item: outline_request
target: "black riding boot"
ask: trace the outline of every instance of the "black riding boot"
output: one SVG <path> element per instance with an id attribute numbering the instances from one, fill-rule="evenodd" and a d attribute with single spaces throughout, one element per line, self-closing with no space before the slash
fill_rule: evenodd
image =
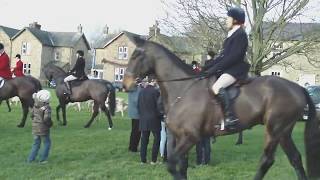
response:
<path id="1" fill-rule="evenodd" d="M 71 91 L 70 82 L 65 82 L 66 88 L 66 90 L 64 94 L 68 95 L 69 96 L 70 96 L 72 92 Z"/>
<path id="2" fill-rule="evenodd" d="M 225 128 L 231 130 L 236 129 L 236 125 L 237 125 L 239 120 L 236 117 L 233 112 L 231 107 L 230 102 L 229 96 L 226 90 L 227 89 L 221 88 L 217 96 L 222 106 L 222 110 L 224 111 L 225 123 Z"/>

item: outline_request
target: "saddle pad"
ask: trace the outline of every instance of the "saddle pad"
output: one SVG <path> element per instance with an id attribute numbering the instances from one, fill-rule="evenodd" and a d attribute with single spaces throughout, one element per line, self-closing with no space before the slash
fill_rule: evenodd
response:
<path id="1" fill-rule="evenodd" d="M 4 79 L 0 77 L 0 88 L 2 88 L 3 87 L 5 83 L 5 79 Z"/>

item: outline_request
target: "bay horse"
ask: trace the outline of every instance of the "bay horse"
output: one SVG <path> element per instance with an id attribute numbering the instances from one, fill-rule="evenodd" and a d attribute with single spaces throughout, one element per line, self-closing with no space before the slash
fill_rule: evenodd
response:
<path id="1" fill-rule="evenodd" d="M 57 97 L 59 101 L 59 105 L 56 107 L 57 117 L 57 121 L 64 126 L 67 124 L 66 115 L 66 105 L 70 102 L 81 102 L 86 101 L 92 99 L 94 103 L 92 115 L 90 119 L 84 127 L 89 128 L 91 124 L 94 120 L 98 114 L 100 108 L 104 112 L 108 120 L 109 130 L 113 127 L 113 123 L 111 118 L 111 114 L 113 116 L 115 112 L 116 105 L 115 96 L 115 89 L 112 84 L 108 81 L 104 80 L 85 80 L 81 82 L 73 81 L 71 82 L 72 88 L 71 87 L 72 93 L 69 100 L 64 93 L 66 88 L 63 80 L 68 74 L 61 68 L 57 66 L 52 63 L 48 63 L 44 68 L 44 73 L 46 77 L 49 81 L 54 80 L 56 84 L 55 92 Z M 63 122 L 61 123 L 59 113 L 62 109 Z M 108 97 L 108 108 L 106 107 L 105 102 Z"/>
<path id="2" fill-rule="evenodd" d="M 142 78 L 151 74 L 155 76 L 159 84 L 167 116 L 166 125 L 173 134 L 176 139 L 170 145 L 175 146 L 173 151 L 168 154 L 168 171 L 173 175 L 174 179 L 187 179 L 187 174 L 188 162 L 186 154 L 191 148 L 195 144 L 204 136 L 220 136 L 235 133 L 252 127 L 259 124 L 265 125 L 265 141 L 264 148 L 260 162 L 254 179 L 258 180 L 262 179 L 274 162 L 276 149 L 279 143 L 286 154 L 299 179 L 316 178 L 320 178 L 320 134 L 319 121 L 315 115 L 315 107 L 307 91 L 297 84 L 281 78 L 273 76 L 264 76 L 255 78 L 249 83 L 239 87 L 240 93 L 233 103 L 233 108 L 240 122 L 239 128 L 232 132 L 221 130 L 215 126 L 220 124 L 223 117 L 220 105 L 210 90 L 213 82 L 217 79 L 214 76 L 208 79 L 197 78 L 191 68 L 170 51 L 161 45 L 156 43 L 135 37 L 134 41 L 137 46 L 129 60 L 128 66 L 125 73 L 123 84 L 127 90 L 135 86 L 135 78 Z M 297 120 L 301 118 L 307 105 L 309 110 L 305 130 L 305 139 L 307 175 L 303 166 L 301 156 L 292 138 L 292 132 Z"/>
<path id="3" fill-rule="evenodd" d="M 29 111 L 29 108 L 32 108 L 34 104 L 34 101 L 32 97 L 33 93 L 35 93 L 42 89 L 42 87 L 40 81 L 35 78 L 31 76 L 24 76 L 20 77 L 16 77 L 12 79 L 8 80 L 5 80 L 4 86 L 0 88 L 0 102 L 4 100 L 6 100 L 10 113 L 11 109 L 8 100 L 9 99 L 15 96 L 18 96 L 21 102 L 22 109 L 23 111 L 23 115 L 20 124 L 17 125 L 17 127 L 21 128 L 25 126 L 26 119 Z"/>

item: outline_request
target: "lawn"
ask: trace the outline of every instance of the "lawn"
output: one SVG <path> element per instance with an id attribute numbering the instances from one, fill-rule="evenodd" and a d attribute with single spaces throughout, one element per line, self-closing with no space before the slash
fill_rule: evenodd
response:
<path id="1" fill-rule="evenodd" d="M 91 128 L 87 129 L 82 127 L 90 117 L 90 113 L 86 109 L 79 113 L 72 109 L 68 109 L 68 127 L 61 127 L 56 123 L 55 112 L 53 112 L 54 127 L 51 130 L 52 147 L 48 164 L 42 165 L 37 163 L 29 164 L 25 162 L 30 150 L 32 144 L 31 125 L 31 119 L 28 118 L 25 128 L 20 129 L 15 126 L 20 122 L 21 112 L 21 107 L 14 107 L 12 112 L 8 114 L 6 106 L 3 104 L 0 108 L 0 179 L 94 179 L 117 179 L 121 180 L 126 179 L 138 180 L 143 179 L 171 179 L 164 164 L 154 165 L 141 165 L 139 161 L 139 154 L 135 153 L 129 153 L 127 150 L 131 122 L 126 115 L 123 119 L 118 113 L 113 119 L 114 123 L 114 128 L 110 131 L 107 130 L 107 122 L 102 114 L 98 120 L 93 123 Z M 218 138 L 216 143 L 212 145 L 212 159 L 209 166 L 195 166 L 195 147 L 190 152 L 188 176 L 191 180 L 195 179 L 242 180 L 253 179 L 261 154 L 263 146 L 263 126 L 258 126 L 244 133 L 244 144 L 239 146 L 235 146 L 236 135 L 221 137 Z M 265 179 L 296 179 L 294 171 L 290 165 L 283 151 L 279 148 L 276 155 L 276 162 L 271 168 Z M 294 131 L 294 140 L 304 158 L 303 136 L 304 122 L 299 122 Z M 52 102 L 53 110 L 57 103 L 55 95 L 54 94 Z M 120 93 L 117 95 L 126 98 L 126 94 Z M 147 156 L 150 160 L 150 151 Z"/>

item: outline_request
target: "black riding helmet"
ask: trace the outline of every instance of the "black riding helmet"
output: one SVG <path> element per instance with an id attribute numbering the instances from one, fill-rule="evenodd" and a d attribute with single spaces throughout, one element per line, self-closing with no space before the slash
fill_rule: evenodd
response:
<path id="1" fill-rule="evenodd" d="M 238 21 L 238 23 L 243 24 L 244 24 L 245 20 L 245 13 L 243 9 L 242 8 L 234 7 L 232 8 L 230 8 L 227 13 L 228 16 L 233 18 L 234 19 Z"/>

